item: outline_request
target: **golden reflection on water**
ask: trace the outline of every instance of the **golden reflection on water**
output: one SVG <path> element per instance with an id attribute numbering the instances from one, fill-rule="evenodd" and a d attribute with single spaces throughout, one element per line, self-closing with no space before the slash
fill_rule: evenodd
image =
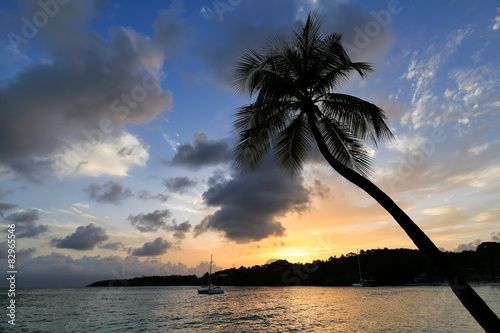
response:
<path id="1" fill-rule="evenodd" d="M 288 287 L 272 287 L 236 288 L 227 290 L 227 295 L 233 317 L 238 323 L 233 327 L 235 333 L 244 327 L 250 331 L 261 331 L 286 332 L 290 331 L 303 332 L 481 332 L 480 328 L 447 287 L 389 287 L 367 288 Z M 496 288 L 496 295 L 491 297 L 488 301 L 498 314 L 500 311 L 500 288 Z M 484 292 L 488 295 L 488 288 Z M 489 290 L 495 290 L 488 286 Z"/>
<path id="2" fill-rule="evenodd" d="M 463 307 L 448 287 L 379 287 L 375 288 L 333 287 L 224 287 L 225 293 L 220 295 L 198 295 L 196 286 L 181 287 L 34 289 L 22 290 L 19 295 L 19 327 L 20 331 L 35 332 L 83 331 L 88 332 L 299 332 L 368 332 L 372 333 L 391 332 L 482 332 L 480 327 Z M 500 314 L 500 287 L 485 287 L 474 287 L 495 313 Z"/>

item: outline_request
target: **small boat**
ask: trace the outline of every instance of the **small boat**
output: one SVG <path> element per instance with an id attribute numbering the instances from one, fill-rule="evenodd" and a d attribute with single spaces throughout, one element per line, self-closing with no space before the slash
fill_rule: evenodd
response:
<path id="1" fill-rule="evenodd" d="M 360 280 L 356 283 L 353 283 L 352 286 L 355 287 L 372 287 L 374 286 L 376 281 L 372 280 L 366 280 L 362 278 L 361 268 L 360 263 L 360 257 L 358 252 L 357 250 L 358 267 Z"/>
<path id="2" fill-rule="evenodd" d="M 200 289 L 198 289 L 198 294 L 222 294 L 225 292 L 224 291 L 221 287 L 212 285 L 210 282 L 211 272 L 212 259 L 213 255 L 211 255 L 211 258 L 209 271 L 208 282 L 208 286 L 202 286 L 202 288 Z"/>
<path id="3" fill-rule="evenodd" d="M 356 283 L 353 283 L 352 286 L 357 287 L 372 287 L 373 285 L 367 280 L 365 280 L 363 279 Z"/>
<path id="4" fill-rule="evenodd" d="M 208 287 L 200 289 L 198 289 L 198 294 L 223 294 L 224 292 L 224 291 L 221 287 L 212 285 L 209 285 Z"/>

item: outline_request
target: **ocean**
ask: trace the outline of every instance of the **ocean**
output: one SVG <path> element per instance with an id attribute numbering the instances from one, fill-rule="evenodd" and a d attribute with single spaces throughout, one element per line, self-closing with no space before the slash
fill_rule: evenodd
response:
<path id="1" fill-rule="evenodd" d="M 462 306 L 449 288 L 444 286 L 428 287 L 382 287 L 370 288 L 334 287 L 224 287 L 225 293 L 220 295 L 197 295 L 197 286 L 180 287 L 73 288 L 55 289 L 20 289 L 16 295 L 16 313 L 15 328 L 6 322 L 9 318 L 5 314 L 0 327 L 0 331 L 39 332 L 283 332 L 482 332 L 480 327 Z M 500 315 L 500 286 L 476 286 L 476 290 L 496 313 Z M 8 301 L 7 296 L 3 294 L 1 300 L 5 310 Z"/>

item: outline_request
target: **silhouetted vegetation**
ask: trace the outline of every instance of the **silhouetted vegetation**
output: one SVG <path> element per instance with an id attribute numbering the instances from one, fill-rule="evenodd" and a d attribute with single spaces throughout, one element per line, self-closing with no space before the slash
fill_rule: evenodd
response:
<path id="1" fill-rule="evenodd" d="M 331 257 L 327 260 L 317 260 L 312 263 L 290 263 L 285 260 L 278 260 L 269 264 L 246 267 L 232 268 L 213 273 L 211 277 L 212 284 L 239 286 L 291 286 L 295 285 L 316 286 L 349 286 L 359 279 L 357 259 L 355 252 L 337 257 Z M 443 278 L 436 273 L 418 250 L 404 249 L 384 249 L 362 250 L 359 255 L 361 263 L 363 278 L 376 280 L 379 286 L 435 284 L 443 282 Z M 461 253 L 448 252 L 444 253 L 448 260 L 471 282 L 500 282 L 500 243 L 490 242 L 484 242 L 478 246 L 477 251 L 465 251 Z M 208 281 L 208 272 L 203 277 L 199 278 L 194 275 L 154 276 L 120 280 L 106 280 L 93 283 L 89 287 L 104 286 L 164 286 L 187 285 L 201 285 Z"/>
<path id="2" fill-rule="evenodd" d="M 148 276 L 138 277 L 130 279 L 122 279 L 106 280 L 95 282 L 86 287 L 111 287 L 142 286 L 168 286 L 191 285 L 195 285 L 199 284 L 199 278 L 194 275 L 189 275 L 185 276 L 179 275 L 174 275 L 170 276 Z"/>

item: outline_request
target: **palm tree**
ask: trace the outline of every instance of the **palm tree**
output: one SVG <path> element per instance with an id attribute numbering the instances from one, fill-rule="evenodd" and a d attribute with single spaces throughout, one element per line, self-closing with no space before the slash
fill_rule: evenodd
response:
<path id="1" fill-rule="evenodd" d="M 260 49 L 250 50 L 242 55 L 234 70 L 235 88 L 246 97 L 256 97 L 253 103 L 238 108 L 235 114 L 234 127 L 237 137 L 237 145 L 235 151 L 235 164 L 242 172 L 255 168 L 266 154 L 272 152 L 282 168 L 293 175 L 300 171 L 304 162 L 316 148 L 336 172 L 369 194 L 390 213 L 436 270 L 443 276 L 457 297 L 482 327 L 488 332 L 500 332 L 500 320 L 468 284 L 444 258 L 441 252 L 427 236 L 393 200 L 368 179 L 371 169 L 371 159 L 364 146 L 366 141 L 376 144 L 381 141 L 394 139 L 387 125 L 385 112 L 373 104 L 356 97 L 335 92 L 340 85 L 356 72 L 363 78 L 373 70 L 370 64 L 362 62 L 352 62 L 341 44 L 341 35 L 335 33 L 327 35 L 321 31 L 321 19 L 315 14 L 309 14 L 305 24 L 301 23 L 291 35 L 271 37 Z"/>

